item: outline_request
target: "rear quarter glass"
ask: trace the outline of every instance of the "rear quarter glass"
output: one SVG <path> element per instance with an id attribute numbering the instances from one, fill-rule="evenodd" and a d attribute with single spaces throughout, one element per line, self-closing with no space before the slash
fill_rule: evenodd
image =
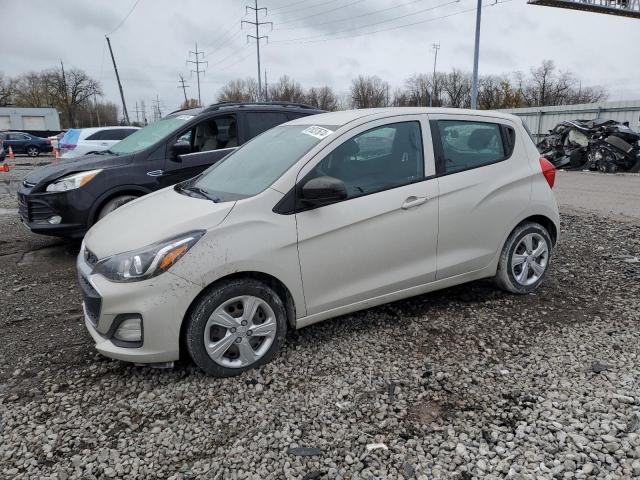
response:
<path id="1" fill-rule="evenodd" d="M 76 129 L 69 129 L 62 138 L 60 142 L 62 144 L 73 145 L 77 144 L 80 134 L 80 130 Z"/>

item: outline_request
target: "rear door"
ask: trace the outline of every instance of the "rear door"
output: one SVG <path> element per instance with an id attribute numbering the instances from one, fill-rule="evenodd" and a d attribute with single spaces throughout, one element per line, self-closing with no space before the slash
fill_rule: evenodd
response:
<path id="1" fill-rule="evenodd" d="M 243 130 L 238 128 L 237 115 L 228 113 L 224 113 L 208 117 L 185 130 L 180 131 L 167 143 L 165 169 L 162 176 L 162 182 L 164 186 L 172 185 L 184 180 L 194 177 L 210 166 L 216 163 L 233 151 L 239 145 L 239 136 Z M 188 145 L 188 149 L 191 153 L 176 155 L 172 147 L 175 144 Z"/>
<path id="2" fill-rule="evenodd" d="M 531 195 L 531 167 L 527 159 L 522 140 L 516 137 L 517 128 L 510 120 L 470 115 L 429 115 L 434 146 L 440 191 L 437 266 L 437 280 L 478 270 L 488 266 L 500 249 L 507 229 L 528 205 Z"/>
<path id="3" fill-rule="evenodd" d="M 136 129 L 124 128 L 115 128 L 111 129 L 103 130 L 100 137 L 99 144 L 107 149 L 119 142 L 128 136 L 132 133 L 136 131 Z"/>

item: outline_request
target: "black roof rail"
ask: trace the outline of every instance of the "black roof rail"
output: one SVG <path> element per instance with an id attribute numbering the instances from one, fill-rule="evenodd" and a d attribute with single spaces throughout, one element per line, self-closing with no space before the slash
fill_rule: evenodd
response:
<path id="1" fill-rule="evenodd" d="M 221 108 L 232 107 L 238 107 L 242 108 L 254 106 L 274 106 L 289 107 L 307 109 L 316 109 L 318 108 L 305 104 L 301 103 L 278 101 L 272 102 L 222 102 L 211 105 L 205 108 L 205 111 L 213 111 L 217 110 Z"/>

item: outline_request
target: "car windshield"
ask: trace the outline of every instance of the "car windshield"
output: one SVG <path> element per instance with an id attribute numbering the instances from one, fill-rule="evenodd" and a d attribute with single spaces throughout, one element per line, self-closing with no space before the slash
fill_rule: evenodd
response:
<path id="1" fill-rule="evenodd" d="M 166 117 L 147 126 L 135 132 L 110 148 L 110 152 L 117 154 L 126 154 L 138 152 L 154 144 L 168 135 L 184 126 L 184 124 L 194 117 L 191 115 L 176 115 L 174 116 Z"/>
<path id="2" fill-rule="evenodd" d="M 332 133 L 335 127 L 321 127 L 297 125 L 285 125 L 268 130 L 205 171 L 192 182 L 191 187 L 204 192 L 217 201 L 230 201 L 254 196 L 267 188 L 302 157 L 306 153 L 324 138 Z"/>

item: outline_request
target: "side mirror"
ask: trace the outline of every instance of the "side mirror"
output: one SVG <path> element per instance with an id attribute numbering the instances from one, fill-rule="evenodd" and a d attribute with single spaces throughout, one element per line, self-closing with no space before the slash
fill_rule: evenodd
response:
<path id="1" fill-rule="evenodd" d="M 344 182 L 336 178 L 327 176 L 323 176 L 314 178 L 305 183 L 302 188 L 302 201 L 308 204 L 316 206 L 326 205 L 332 203 L 346 199 L 348 195 Z"/>
<path id="2" fill-rule="evenodd" d="M 184 142 L 177 142 L 171 146 L 172 159 L 177 160 L 175 161 L 180 161 L 180 155 L 188 154 L 192 152 L 190 143 Z"/>

